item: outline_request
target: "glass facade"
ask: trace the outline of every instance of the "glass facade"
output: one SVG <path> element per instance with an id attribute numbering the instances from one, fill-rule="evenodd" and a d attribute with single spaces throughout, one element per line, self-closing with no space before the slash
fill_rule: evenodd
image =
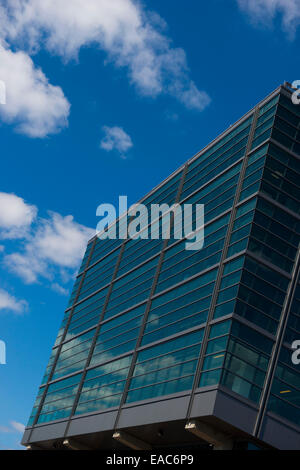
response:
<path id="1" fill-rule="evenodd" d="M 89 243 L 29 421 L 29 426 L 110 410 L 120 410 L 127 405 L 189 392 L 191 396 L 198 390 L 220 387 L 256 406 L 260 421 L 269 414 L 300 427 L 300 366 L 292 363 L 291 343 L 300 338 L 300 284 L 299 278 L 300 200 L 300 106 L 293 105 L 285 89 L 281 88 L 269 100 L 265 100 L 141 201 L 145 204 L 205 204 L 205 243 L 201 250 L 185 250 L 185 240 L 177 240 L 172 236 L 166 241 L 159 238 L 152 240 L 102 240 L 95 238 Z"/>

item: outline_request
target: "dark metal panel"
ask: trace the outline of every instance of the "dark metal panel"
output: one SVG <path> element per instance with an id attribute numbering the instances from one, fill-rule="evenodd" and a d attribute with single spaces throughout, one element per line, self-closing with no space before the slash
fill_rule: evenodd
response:
<path id="1" fill-rule="evenodd" d="M 26 429 L 23 435 L 21 443 L 23 445 L 27 445 L 29 441 L 31 432 L 31 429 Z"/>
<path id="2" fill-rule="evenodd" d="M 217 390 L 212 390 L 208 391 L 200 391 L 195 393 L 194 398 L 190 412 L 190 418 L 194 418 L 213 415 L 213 412 L 215 405 L 217 394 Z"/>
<path id="3" fill-rule="evenodd" d="M 300 446 L 300 437 L 299 432 L 290 428 L 271 417 L 266 415 L 263 426 L 261 435 L 261 439 L 265 442 L 281 450 L 299 450 Z"/>
<path id="4" fill-rule="evenodd" d="M 243 403 L 241 400 L 221 391 L 218 391 L 215 404 L 213 415 L 218 418 L 243 431 L 249 434 L 253 435 L 254 426 L 257 414 L 258 411 L 256 407 L 249 404 Z"/>
<path id="5" fill-rule="evenodd" d="M 55 439 L 63 438 L 66 428 L 67 424 L 67 421 L 57 423 L 34 427 L 29 441 L 33 443 Z"/>
<path id="6" fill-rule="evenodd" d="M 118 422 L 118 429 L 162 422 L 179 420 L 185 418 L 189 401 L 189 396 L 185 396 L 166 400 L 162 400 L 151 403 L 141 405 L 137 404 L 131 407 L 122 408 Z"/>
<path id="7" fill-rule="evenodd" d="M 69 428 L 66 434 L 66 437 L 76 436 L 77 435 L 88 434 L 92 433 L 101 432 L 113 429 L 117 413 L 117 410 L 111 412 L 101 413 L 99 414 L 72 419 L 69 425 Z"/>

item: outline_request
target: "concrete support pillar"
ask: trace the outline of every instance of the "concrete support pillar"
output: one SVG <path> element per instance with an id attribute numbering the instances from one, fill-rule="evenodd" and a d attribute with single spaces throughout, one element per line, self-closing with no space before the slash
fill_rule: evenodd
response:
<path id="1" fill-rule="evenodd" d="M 193 434 L 199 438 L 213 445 L 214 450 L 231 450 L 233 447 L 233 442 L 231 438 L 223 433 L 218 431 L 214 428 L 206 423 L 199 422 L 195 420 L 191 420 L 185 425 L 185 429 Z"/>
<path id="2" fill-rule="evenodd" d="M 112 437 L 126 446 L 134 450 L 151 450 L 151 446 L 147 443 L 122 431 L 118 431 L 114 433 Z"/>
<path id="3" fill-rule="evenodd" d="M 92 449 L 82 444 L 76 440 L 74 439 L 66 439 L 63 441 L 63 445 L 68 448 L 72 450 L 90 450 Z"/>
<path id="4" fill-rule="evenodd" d="M 42 448 L 35 445 L 28 445 L 27 447 L 26 445 L 26 450 L 34 451 L 37 450 L 43 450 Z"/>

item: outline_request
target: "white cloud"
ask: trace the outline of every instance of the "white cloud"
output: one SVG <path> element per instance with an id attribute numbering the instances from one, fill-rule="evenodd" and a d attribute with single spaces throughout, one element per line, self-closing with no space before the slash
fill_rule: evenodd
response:
<path id="1" fill-rule="evenodd" d="M 171 121 L 175 122 L 179 120 L 179 116 L 178 113 L 174 112 L 170 110 L 166 110 L 164 114 L 165 119 Z"/>
<path id="2" fill-rule="evenodd" d="M 44 219 L 40 225 L 31 243 L 40 257 L 61 267 L 74 268 L 78 265 L 82 258 L 85 247 L 88 239 L 94 235 L 95 231 L 75 222 L 73 216 L 68 216 L 64 217 L 54 212 L 49 212 L 49 219 Z"/>
<path id="3" fill-rule="evenodd" d="M 37 216 L 38 211 L 36 206 L 29 204 L 17 195 L 0 192 L 0 239 L 21 239 L 21 244 L 14 252 L 10 252 L 4 245 L 0 245 L 0 252 L 5 251 L 3 258 L 4 266 L 24 280 L 28 284 L 38 282 L 41 276 L 51 282 L 51 288 L 60 294 L 67 295 L 67 291 L 56 280 L 60 279 L 63 284 L 69 282 L 80 263 L 88 240 L 94 235 L 96 231 L 75 222 L 72 216 L 64 217 L 57 213 L 49 211 L 47 217 L 42 218 Z M 9 308 L 16 311 L 21 311 L 23 305 L 0 289 L 0 308 Z"/>
<path id="4" fill-rule="evenodd" d="M 21 423 L 15 421 L 11 421 L 11 423 L 10 423 L 13 428 L 14 429 L 19 432 L 22 433 L 24 433 L 25 429 L 25 425 Z"/>
<path id="5" fill-rule="evenodd" d="M 282 15 L 282 23 L 283 29 L 287 32 L 290 37 L 293 37 L 297 28 L 300 24 L 300 0 L 237 0 L 241 9 L 250 15 L 251 19 L 258 23 L 269 24 L 274 20 L 277 14 Z"/>
<path id="6" fill-rule="evenodd" d="M 191 82 L 189 87 L 186 89 L 182 89 L 178 91 L 178 95 L 183 104 L 189 109 L 197 109 L 201 111 L 207 106 L 209 105 L 211 100 L 205 92 L 199 91 L 194 82 Z"/>
<path id="7" fill-rule="evenodd" d="M 3 37 L 11 43 L 25 47 L 32 53 L 44 47 L 53 54 L 61 56 L 65 61 L 78 57 L 81 47 L 95 45 L 105 51 L 108 55 L 108 60 L 112 62 L 118 67 L 125 67 L 128 72 L 130 82 L 134 84 L 142 94 L 154 97 L 162 93 L 166 93 L 175 97 L 186 106 L 192 109 L 201 110 L 209 104 L 209 98 L 207 94 L 199 90 L 189 77 L 186 55 L 183 49 L 173 47 L 169 38 L 164 31 L 166 26 L 163 20 L 157 14 L 148 12 L 137 0 L 67 0 L 62 8 L 62 0 L 7 0 L 6 5 L 0 11 L 0 24 Z"/>
<path id="8" fill-rule="evenodd" d="M 15 421 L 11 421 L 10 424 L 10 426 L 0 426 L 0 433 L 13 433 L 17 431 L 17 432 L 22 433 L 25 431 L 25 425 L 24 425 L 21 423 Z"/>
<path id="9" fill-rule="evenodd" d="M 117 126 L 113 127 L 104 126 L 103 128 L 104 136 L 100 144 L 101 148 L 107 151 L 117 150 L 120 154 L 124 155 L 129 149 L 133 147 L 132 139 L 122 128 Z"/>
<path id="10" fill-rule="evenodd" d="M 12 194 L 0 192 L 0 238 L 23 238 L 28 229 L 36 217 L 37 209 L 34 205 L 27 204 L 22 198 Z M 0 247 L 0 252 L 5 247 Z"/>
<path id="11" fill-rule="evenodd" d="M 0 106 L 0 118 L 5 122 L 11 124 L 15 124 L 17 131 L 33 138 L 41 138 L 57 132 L 68 124 L 68 118 L 70 106 L 60 87 L 51 85 L 41 69 L 35 67 L 31 58 L 24 51 L 14 52 L 4 47 L 0 43 L 0 78 L 6 85 L 6 104 Z"/>
<path id="12" fill-rule="evenodd" d="M 17 252 L 9 254 L 4 257 L 4 264 L 12 273 L 16 274 L 21 278 L 28 284 L 36 283 L 40 275 L 50 280 L 52 276 L 51 268 L 48 269 L 48 266 L 46 262 L 36 257 L 32 246 L 28 244 L 24 253 Z"/>
<path id="13" fill-rule="evenodd" d="M 51 286 L 52 290 L 53 290 L 61 295 L 68 296 L 69 294 L 69 290 L 65 288 L 59 284 L 57 283 L 53 283 Z"/>
<path id="14" fill-rule="evenodd" d="M 22 314 L 27 309 L 28 305 L 26 301 L 24 300 L 18 300 L 3 289 L 0 289 L 0 311 L 4 310 L 5 311 L 11 311 L 17 314 Z"/>
<path id="15" fill-rule="evenodd" d="M 11 433 L 12 431 L 12 429 L 10 427 L 6 426 L 0 426 L 0 433 Z"/>
<path id="16" fill-rule="evenodd" d="M 95 233 L 95 231 L 75 222 L 72 216 L 68 216 L 64 217 L 57 213 L 49 212 L 47 218 L 39 218 L 31 234 L 27 238 L 23 251 L 7 254 L 4 258 L 4 262 L 7 268 L 12 272 L 16 274 L 29 284 L 37 282 L 42 277 L 52 281 L 62 272 L 61 278 L 66 278 L 66 271 L 72 271 L 76 270 L 82 258 L 87 242 Z"/>

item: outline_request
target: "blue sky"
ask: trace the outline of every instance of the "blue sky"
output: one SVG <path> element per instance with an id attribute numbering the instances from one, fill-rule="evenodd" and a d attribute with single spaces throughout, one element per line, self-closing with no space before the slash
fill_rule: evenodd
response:
<path id="1" fill-rule="evenodd" d="M 300 0 L 212 0 L 208 2 L 168 0 L 138 3 L 133 0 L 66 0 L 66 8 L 61 9 L 59 0 L 2 0 L 0 4 L 0 80 L 6 84 L 6 104 L 0 104 L 1 171 L 0 178 L 0 338 L 7 346 L 7 364 L 0 367 L 0 449 L 19 448 L 22 426 L 26 423 L 66 306 L 68 295 L 87 240 L 97 225 L 96 208 L 101 203 L 117 204 L 118 195 L 127 195 L 130 203 L 135 202 L 285 80 L 299 80 L 299 48 Z"/>

